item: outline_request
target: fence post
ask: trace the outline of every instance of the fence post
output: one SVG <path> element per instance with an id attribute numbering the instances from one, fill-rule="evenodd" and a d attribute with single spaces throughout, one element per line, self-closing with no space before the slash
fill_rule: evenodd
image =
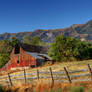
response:
<path id="1" fill-rule="evenodd" d="M 51 87 L 52 89 L 54 85 L 54 81 L 52 69 L 50 66 L 49 70 L 50 68 L 50 73 L 52 81 Z"/>
<path id="2" fill-rule="evenodd" d="M 88 63 L 88 67 L 91 78 L 91 82 L 92 80 L 92 71 L 90 65 Z"/>
<path id="3" fill-rule="evenodd" d="M 26 84 L 26 72 L 24 67 L 24 80 Z"/>
<path id="4" fill-rule="evenodd" d="M 9 72 L 8 74 L 9 82 L 12 87 L 13 85 L 11 79 Z"/>
<path id="5" fill-rule="evenodd" d="M 69 83 L 72 83 L 71 79 L 67 70 L 65 66 L 64 69 L 67 77 L 69 81 Z"/>
<path id="6" fill-rule="evenodd" d="M 39 70 L 37 68 L 37 80 L 39 80 Z"/>

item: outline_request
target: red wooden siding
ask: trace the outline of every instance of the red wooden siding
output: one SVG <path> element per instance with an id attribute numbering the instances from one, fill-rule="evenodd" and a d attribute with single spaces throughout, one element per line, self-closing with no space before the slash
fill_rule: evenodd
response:
<path id="1" fill-rule="evenodd" d="M 15 47 L 14 49 L 13 47 L 11 54 L 10 53 L 10 58 L 11 62 L 10 65 L 7 66 L 7 70 L 8 69 L 16 67 L 22 67 L 27 66 L 36 65 L 36 59 L 32 56 L 30 55 L 26 52 L 20 47 L 20 53 L 18 54 L 14 54 Z M 19 59 L 19 63 L 17 62 Z"/>

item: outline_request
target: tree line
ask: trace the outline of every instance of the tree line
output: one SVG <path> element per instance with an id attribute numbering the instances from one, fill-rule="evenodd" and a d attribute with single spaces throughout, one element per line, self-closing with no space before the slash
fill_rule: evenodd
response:
<path id="1" fill-rule="evenodd" d="M 72 37 L 65 37 L 61 35 L 57 36 L 54 40 L 54 42 L 50 45 L 49 54 L 52 58 L 53 60 L 60 61 L 69 61 L 80 60 L 91 59 L 92 57 L 92 44 L 87 42 L 84 42 L 78 39 L 76 39 Z"/>
<path id="2" fill-rule="evenodd" d="M 65 37 L 62 35 L 57 36 L 54 40 L 53 43 L 49 43 L 49 46 L 48 54 L 51 58 L 52 57 L 53 60 L 61 62 L 64 61 L 70 61 L 81 60 L 92 59 L 92 43 L 84 42 L 78 39 L 76 39 L 72 37 Z M 9 39 L 11 40 L 4 40 L 0 41 L 0 68 L 6 64 L 10 59 L 10 53 L 13 47 L 18 43 L 19 43 L 19 41 L 16 37 L 12 37 L 12 38 Z M 38 36 L 36 36 L 32 38 L 29 36 L 25 36 L 23 39 L 22 43 L 28 44 L 31 45 L 40 46 L 38 45 L 48 46 L 48 44 L 45 43 L 41 41 L 40 37 Z"/>

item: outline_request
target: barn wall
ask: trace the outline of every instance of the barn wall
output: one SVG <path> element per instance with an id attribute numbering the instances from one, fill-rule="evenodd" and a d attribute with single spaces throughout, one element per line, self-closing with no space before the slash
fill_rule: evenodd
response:
<path id="1" fill-rule="evenodd" d="M 36 65 L 36 61 L 34 57 L 28 54 L 21 48 L 20 49 L 20 54 L 14 54 L 14 52 L 15 48 L 14 47 L 10 55 L 11 64 L 15 64 L 17 66 L 25 66 L 32 65 Z M 17 63 L 17 62 L 19 56 L 19 63 Z"/>

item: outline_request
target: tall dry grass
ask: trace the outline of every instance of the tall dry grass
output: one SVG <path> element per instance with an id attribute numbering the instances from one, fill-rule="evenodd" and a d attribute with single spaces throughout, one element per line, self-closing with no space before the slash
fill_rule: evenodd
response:
<path id="1" fill-rule="evenodd" d="M 51 82 L 47 83 L 49 82 L 44 82 L 47 80 L 42 80 L 38 81 L 33 84 L 22 84 L 19 82 L 20 83 L 16 83 L 18 84 L 11 87 L 7 87 L 3 88 L 5 89 L 5 92 L 74 92 L 74 90 L 80 90 L 77 88 L 84 88 L 84 91 L 77 91 L 80 92 L 92 92 L 92 82 L 91 81 L 87 82 L 79 82 L 70 84 L 68 83 L 55 83 L 53 89 L 51 86 Z"/>
<path id="2" fill-rule="evenodd" d="M 16 85 L 15 85 L 11 87 L 4 87 L 4 90 L 7 92 L 46 92 L 44 91 L 48 92 L 52 90 L 62 89 L 62 92 L 68 92 L 70 88 L 70 87 L 74 86 L 73 87 L 83 86 L 85 88 L 85 92 L 89 92 L 87 91 L 90 90 L 90 92 L 92 92 L 92 82 L 81 82 L 69 84 L 70 83 L 55 83 L 53 89 L 51 86 L 51 81 L 45 80 L 46 79 L 38 81 L 37 81 L 32 84 L 24 84 L 21 82 L 17 82 Z M 78 69 L 76 70 L 80 69 L 84 69 L 87 68 L 85 69 L 89 68 L 87 66 L 88 62 L 92 67 L 92 60 L 88 60 L 84 61 L 79 61 L 81 62 L 77 61 L 73 62 L 68 62 L 58 63 L 58 62 L 53 65 L 45 65 L 45 66 L 32 69 L 26 69 L 26 72 L 36 72 L 37 69 L 39 69 L 39 71 L 49 71 L 49 67 L 51 66 L 53 71 L 63 71 L 63 67 L 65 67 L 69 70 L 73 70 Z M 8 72 L 16 74 L 20 74 L 24 72 L 20 70 L 13 71 L 9 70 Z M 7 75 L 7 71 L 0 73 L 2 77 L 3 74 L 4 76 L 6 72 Z"/>

